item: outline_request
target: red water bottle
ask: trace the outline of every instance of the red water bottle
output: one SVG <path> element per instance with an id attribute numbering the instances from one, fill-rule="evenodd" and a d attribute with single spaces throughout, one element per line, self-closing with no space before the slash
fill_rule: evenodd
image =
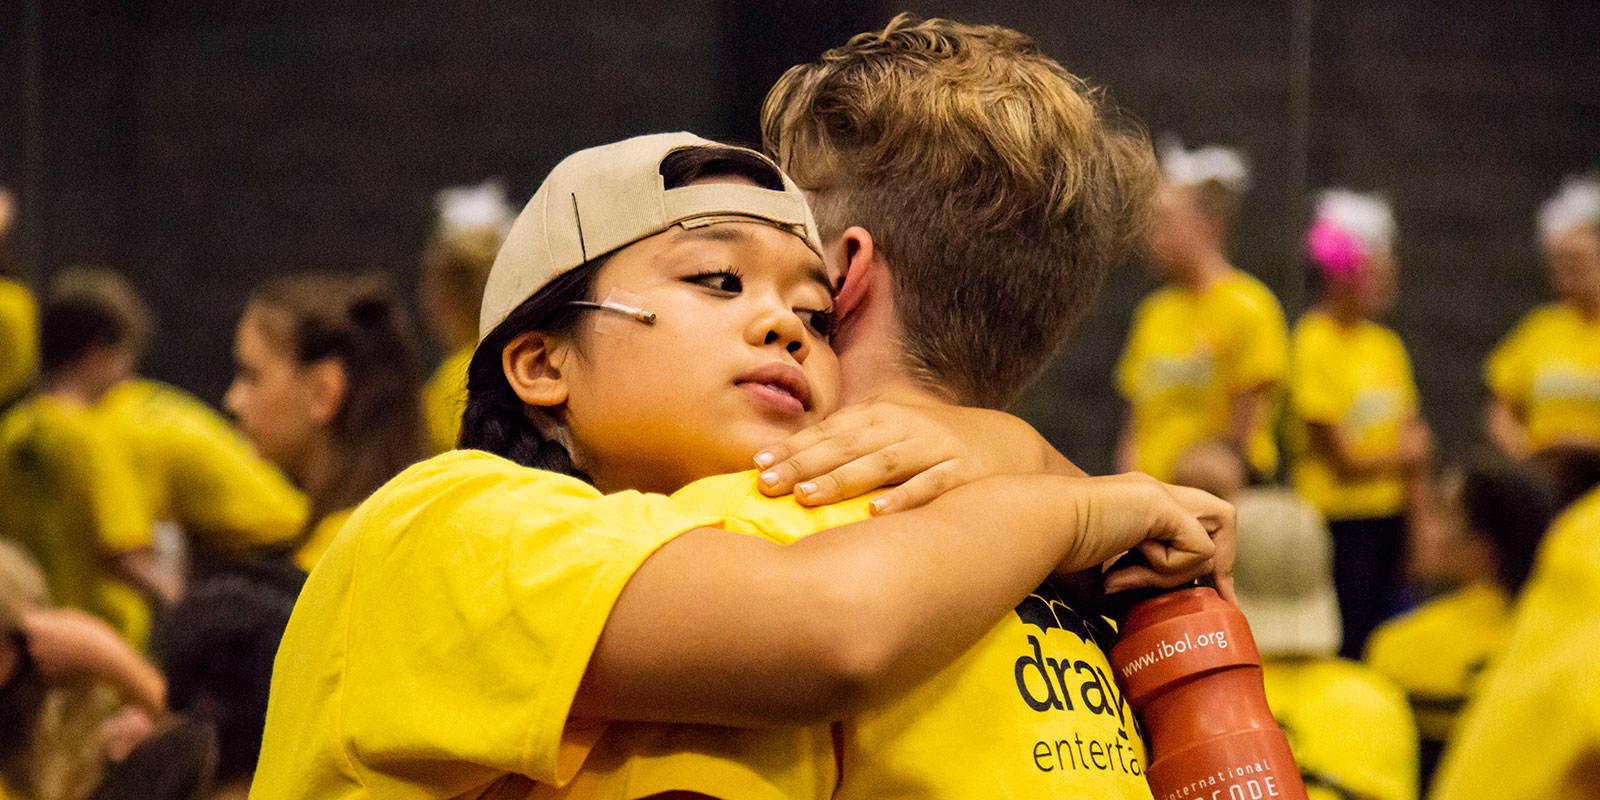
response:
<path id="1" fill-rule="evenodd" d="M 1243 614 L 1209 586 L 1195 584 L 1138 601 L 1120 618 L 1119 639 L 1109 654 L 1115 676 L 1147 733 L 1151 755 L 1146 774 L 1155 800 L 1306 800 L 1307 794 L 1286 738 L 1267 706 L 1259 654 Z"/>

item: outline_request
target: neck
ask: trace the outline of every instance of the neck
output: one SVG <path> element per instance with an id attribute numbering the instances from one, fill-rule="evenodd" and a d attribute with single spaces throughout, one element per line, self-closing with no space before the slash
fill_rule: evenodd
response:
<path id="1" fill-rule="evenodd" d="M 1338 302 L 1331 298 L 1327 298 L 1318 307 L 1341 327 L 1346 328 L 1351 328 L 1362 322 L 1364 318 L 1354 304 Z"/>
<path id="2" fill-rule="evenodd" d="M 41 392 L 59 400 L 86 407 L 93 406 L 100 400 L 104 393 L 96 391 L 82 377 L 69 372 L 64 372 L 41 378 L 40 386 Z"/>
<path id="3" fill-rule="evenodd" d="M 324 497 L 334 484 L 335 478 L 335 461 L 332 442 L 324 435 L 319 437 L 296 467 L 288 470 L 291 478 L 312 500 L 313 509 L 323 513 L 338 510 L 318 507 L 318 499 Z"/>
<path id="4" fill-rule="evenodd" d="M 834 345 L 840 355 L 841 380 L 843 388 L 841 403 L 848 405 L 887 400 L 911 404 L 949 402 L 907 370 L 900 341 L 901 337 L 891 304 L 876 302 L 863 304 L 834 338 Z"/>
<path id="5" fill-rule="evenodd" d="M 1593 322 L 1600 318 L 1600 303 L 1594 302 L 1576 301 L 1570 299 L 1565 302 L 1571 308 L 1586 322 Z"/>
<path id="6" fill-rule="evenodd" d="M 1231 270 L 1232 266 L 1220 250 L 1211 250 L 1198 257 L 1191 265 L 1183 285 L 1193 291 L 1204 291 L 1216 283 Z"/>

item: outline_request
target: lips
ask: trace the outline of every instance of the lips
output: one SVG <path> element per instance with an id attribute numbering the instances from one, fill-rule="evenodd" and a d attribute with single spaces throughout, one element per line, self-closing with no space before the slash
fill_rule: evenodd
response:
<path id="1" fill-rule="evenodd" d="M 802 371 L 796 367 L 784 364 L 770 364 L 748 372 L 735 379 L 734 383 L 779 409 L 793 412 L 811 410 L 811 388 Z"/>

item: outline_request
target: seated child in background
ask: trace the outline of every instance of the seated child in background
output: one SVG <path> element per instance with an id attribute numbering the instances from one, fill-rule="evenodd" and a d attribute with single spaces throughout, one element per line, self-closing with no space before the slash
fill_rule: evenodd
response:
<path id="1" fill-rule="evenodd" d="M 1402 692 L 1389 680 L 1363 664 L 1337 657 L 1341 633 L 1331 560 L 1332 542 L 1325 521 L 1313 506 L 1287 489 L 1245 489 L 1246 463 L 1234 448 L 1214 441 L 1198 444 L 1178 458 L 1176 478 L 1235 502 L 1239 530 L 1235 577 L 1240 607 L 1249 623 L 1263 661 L 1263 674 L 1269 707 L 1286 733 L 1312 800 L 1341 800 L 1352 797 L 1380 800 L 1415 800 L 1417 796 L 1417 729 Z"/>
<path id="2" fill-rule="evenodd" d="M 0 540 L 0 800 L 76 800 L 95 784 L 107 752 L 97 731 L 121 704 L 136 711 L 146 730 L 164 717 L 164 683 L 160 674 L 102 621 L 76 609 L 51 607 L 44 574 L 19 547 Z"/>
<path id="3" fill-rule="evenodd" d="M 279 561 L 239 562 L 198 582 L 158 625 L 154 641 L 168 685 L 169 707 L 181 721 L 139 745 L 125 760 L 110 769 L 93 797 L 108 800 L 161 800 L 245 798 L 256 766 L 266 714 L 273 661 L 306 573 Z"/>
<path id="4" fill-rule="evenodd" d="M 1548 481 L 1534 468 L 1493 452 L 1480 452 L 1447 469 L 1443 482 L 1441 523 L 1460 587 L 1378 627 L 1368 644 L 1364 660 L 1405 690 L 1415 713 L 1421 737 L 1421 778 L 1425 789 L 1463 709 L 1485 668 L 1498 657 L 1509 635 L 1512 603 L 1530 574 L 1537 549 L 1556 510 L 1556 496 Z"/>
<path id="5" fill-rule="evenodd" d="M 0 502 L 0 538 L 19 543 L 43 569 L 53 600 L 62 606 L 82 609 L 103 618 L 136 646 L 142 646 L 148 632 L 151 604 L 170 604 L 179 589 L 175 573 L 163 570 L 153 547 L 152 525 L 131 452 L 124 441 L 92 410 L 112 388 L 129 378 L 150 324 L 125 278 L 107 271 L 71 269 L 59 273 L 41 307 L 41 372 L 36 391 L 0 415 L 0 485 L 5 488 L 4 502 Z"/>

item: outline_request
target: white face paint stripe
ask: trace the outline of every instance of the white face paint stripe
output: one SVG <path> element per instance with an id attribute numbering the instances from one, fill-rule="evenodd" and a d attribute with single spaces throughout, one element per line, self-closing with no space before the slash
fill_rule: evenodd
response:
<path id="1" fill-rule="evenodd" d="M 596 304 L 604 313 L 594 315 L 593 329 L 598 334 L 616 337 L 624 341 L 631 337 L 639 324 L 654 324 L 655 314 L 643 309 L 644 298 L 621 289 L 612 289 L 601 303 Z"/>

